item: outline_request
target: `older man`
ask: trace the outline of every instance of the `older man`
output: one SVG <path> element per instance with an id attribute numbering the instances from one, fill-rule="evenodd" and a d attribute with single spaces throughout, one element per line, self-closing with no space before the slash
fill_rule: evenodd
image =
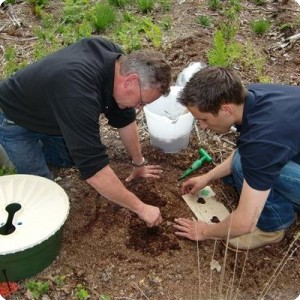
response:
<path id="1" fill-rule="evenodd" d="M 137 51 L 125 56 L 119 47 L 110 41 L 100 38 L 87 38 L 54 53 L 26 67 L 0 83 L 0 142 L 19 173 L 40 175 L 51 179 L 52 175 L 48 168 L 47 163 L 59 166 L 70 166 L 74 164 L 78 167 L 82 178 L 106 198 L 134 212 L 150 226 L 158 225 L 162 220 L 159 208 L 144 203 L 136 196 L 126 189 L 110 166 L 108 156 L 99 136 L 99 117 L 101 113 L 105 114 L 110 125 L 117 128 L 121 139 L 132 159 L 133 170 L 127 181 L 137 177 L 151 177 L 158 178 L 161 170 L 158 166 L 147 165 L 142 155 L 137 132 L 135 109 L 153 101 L 168 92 L 171 79 L 171 71 L 170 66 L 161 53 L 152 51 Z"/>

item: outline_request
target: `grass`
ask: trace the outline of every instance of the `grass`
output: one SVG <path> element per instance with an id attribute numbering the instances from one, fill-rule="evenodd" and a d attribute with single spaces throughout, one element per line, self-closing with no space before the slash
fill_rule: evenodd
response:
<path id="1" fill-rule="evenodd" d="M 91 16 L 92 23 L 94 27 L 98 32 L 106 30 L 110 26 L 116 21 L 116 14 L 114 9 L 111 5 L 104 3 L 97 3 L 95 6 Z"/>
<path id="2" fill-rule="evenodd" d="M 260 20 L 256 20 L 251 23 L 251 27 L 254 33 L 256 33 L 258 35 L 262 35 L 266 33 L 269 29 L 271 25 L 272 24 L 268 21 L 263 19 L 258 19 Z"/>

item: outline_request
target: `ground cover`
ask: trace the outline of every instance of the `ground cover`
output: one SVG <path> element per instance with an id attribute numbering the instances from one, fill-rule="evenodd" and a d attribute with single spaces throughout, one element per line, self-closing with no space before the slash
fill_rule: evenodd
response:
<path id="1" fill-rule="evenodd" d="M 265 287 L 271 284 L 264 299 L 295 299 L 300 293 L 299 283 L 300 269 L 299 242 L 289 248 L 300 227 L 296 224 L 288 230 L 283 241 L 278 244 L 246 253 L 228 253 L 220 241 L 206 241 L 199 244 L 175 237 L 172 224 L 175 217 L 194 217 L 181 198 L 179 176 L 198 156 L 198 147 L 204 147 L 213 158 L 213 163 L 204 165 L 196 174 L 204 173 L 227 157 L 234 148 L 235 134 L 217 135 L 211 132 L 193 129 L 188 147 L 177 154 L 166 154 L 151 146 L 144 116 L 140 115 L 138 121 L 143 153 L 150 163 L 160 164 L 164 170 L 161 180 L 139 180 L 129 183 L 124 182 L 131 170 L 130 159 L 117 137 L 116 131 L 108 127 L 102 118 L 101 132 L 111 158 L 111 165 L 127 187 L 144 201 L 161 207 L 164 219 L 163 224 L 155 230 L 149 229 L 133 214 L 110 203 L 79 179 L 77 169 L 53 170 L 60 185 L 64 188 L 70 198 L 71 208 L 65 227 L 61 253 L 57 260 L 41 273 L 32 278 L 33 282 L 22 281 L 18 292 L 11 295 L 8 299 L 88 299 L 223 299 L 259 299 Z M 149 36 L 143 34 L 137 39 L 143 47 L 160 47 L 172 64 L 175 80 L 180 71 L 192 61 L 228 63 L 239 71 L 245 83 L 263 81 L 300 85 L 300 70 L 299 41 L 289 41 L 289 37 L 300 32 L 300 8 L 295 1 L 207 1 L 170 1 L 168 10 L 162 5 L 168 2 L 158 1 L 152 10 L 146 13 L 139 11 L 136 5 L 130 4 L 122 8 L 136 17 L 146 17 L 155 25 L 164 23 L 165 29 L 161 29 L 161 42 L 155 46 Z M 21 1 L 11 5 L 3 4 L 0 11 L 0 69 L 2 78 L 22 65 L 30 62 L 49 51 L 81 38 L 69 28 L 77 25 L 70 12 L 61 29 L 50 32 L 46 20 L 55 27 L 50 19 L 67 11 L 63 4 L 87 5 L 93 1 L 53 1 L 46 2 L 40 11 L 32 3 Z M 222 201 L 229 210 L 234 210 L 238 197 L 235 190 L 219 181 L 212 185 L 218 200 Z M 267 20 L 271 25 L 265 33 L 256 34 L 251 26 L 255 20 Z M 93 35 L 110 35 L 114 33 L 111 27 L 104 32 L 88 31 Z M 210 267 L 211 260 L 217 261 L 222 267 L 221 273 Z M 283 259 L 285 263 L 278 276 L 272 277 Z M 288 126 L 288 120 L 278 120 L 284 126 Z M 128 49 L 133 45 L 124 40 Z M 81 11 L 77 9 L 77 17 L 81 17 Z"/>

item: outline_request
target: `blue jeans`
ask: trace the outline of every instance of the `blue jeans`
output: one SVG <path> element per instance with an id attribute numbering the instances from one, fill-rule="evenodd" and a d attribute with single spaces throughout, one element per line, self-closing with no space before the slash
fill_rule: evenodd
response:
<path id="1" fill-rule="evenodd" d="M 270 192 L 265 205 L 259 218 L 257 225 L 258 228 L 264 231 L 270 232 L 280 230 L 289 227 L 295 220 L 296 216 L 295 212 L 300 212 L 300 165 L 294 161 L 290 161 L 283 167 L 279 176 Z M 242 186 L 244 178 L 243 175 L 240 157 L 238 150 L 236 150 L 232 162 L 232 175 L 224 177 L 224 182 L 228 184 L 233 185 L 237 188 L 238 192 L 241 193 Z"/>
<path id="2" fill-rule="evenodd" d="M 24 174 L 31 174 L 53 179 L 53 176 L 49 170 L 47 165 L 48 163 L 55 166 L 64 167 L 69 167 L 74 165 L 73 161 L 70 156 L 64 140 L 62 136 L 54 136 L 43 134 L 25 129 L 25 128 L 16 124 L 11 120 L 10 120 L 0 111 L 0 143 L 7 153 L 8 156 L 16 169 L 17 173 Z"/>

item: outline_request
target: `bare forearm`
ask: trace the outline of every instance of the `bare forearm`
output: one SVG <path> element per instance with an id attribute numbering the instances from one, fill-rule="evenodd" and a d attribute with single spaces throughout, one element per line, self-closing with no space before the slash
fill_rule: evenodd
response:
<path id="1" fill-rule="evenodd" d="M 107 166 L 101 170 L 87 180 L 88 183 L 99 193 L 106 198 L 117 204 L 130 210 L 138 214 L 143 208 L 144 203 L 136 196 L 128 190 L 125 187 L 109 166 Z"/>
<path id="2" fill-rule="evenodd" d="M 132 158 L 133 161 L 137 164 L 142 163 L 143 159 L 141 152 L 141 148 L 139 142 L 138 134 L 137 129 L 137 125 L 135 121 L 134 122 L 130 124 L 123 128 L 120 128 L 118 131 L 123 144 Z"/>
<path id="3" fill-rule="evenodd" d="M 223 177 L 231 174 L 232 172 L 232 161 L 234 153 L 233 151 L 228 158 L 221 164 L 217 166 L 213 169 L 207 173 L 207 175 L 209 179 L 209 181 L 212 181 Z"/>

